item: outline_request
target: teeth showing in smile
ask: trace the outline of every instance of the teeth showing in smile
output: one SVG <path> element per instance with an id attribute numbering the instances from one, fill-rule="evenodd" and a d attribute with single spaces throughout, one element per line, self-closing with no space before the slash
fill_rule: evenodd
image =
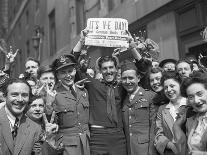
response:
<path id="1" fill-rule="evenodd" d="M 169 98 L 170 97 L 173 97 L 174 93 L 168 93 Z"/>

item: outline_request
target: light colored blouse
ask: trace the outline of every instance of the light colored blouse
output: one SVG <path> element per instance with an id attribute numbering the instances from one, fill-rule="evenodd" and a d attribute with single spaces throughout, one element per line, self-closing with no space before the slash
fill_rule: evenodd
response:
<path id="1" fill-rule="evenodd" d="M 197 125 L 197 126 L 194 131 L 190 140 L 190 150 L 193 151 L 204 151 L 203 148 L 201 141 L 202 138 L 204 133 L 207 129 L 207 114 L 200 116 L 197 117 L 198 124 Z"/>

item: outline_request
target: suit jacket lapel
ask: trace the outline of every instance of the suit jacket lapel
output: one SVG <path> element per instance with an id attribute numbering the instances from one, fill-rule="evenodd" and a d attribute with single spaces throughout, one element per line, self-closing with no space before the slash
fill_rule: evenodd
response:
<path id="1" fill-rule="evenodd" d="M 15 146 L 14 155 L 19 154 L 19 153 L 21 150 L 23 146 L 28 138 L 28 136 L 30 132 L 29 128 L 30 124 L 26 121 L 26 116 L 24 115 L 21 120 L 20 123 L 19 130 L 18 128 L 18 133 L 16 139 L 16 143 L 15 143 L 16 145 Z"/>
<path id="2" fill-rule="evenodd" d="M 2 109 L 0 111 L 0 117 L 2 124 L 1 123 L 2 129 L 2 133 L 6 143 L 8 147 L 12 153 L 13 155 L 14 147 L 14 142 L 12 136 L 11 130 L 8 118 L 6 114 L 5 109 L 3 106 Z"/>
<path id="3" fill-rule="evenodd" d="M 169 109 L 165 108 L 163 111 L 163 117 L 171 132 L 173 134 L 172 128 L 173 128 L 174 121 L 169 111 Z"/>

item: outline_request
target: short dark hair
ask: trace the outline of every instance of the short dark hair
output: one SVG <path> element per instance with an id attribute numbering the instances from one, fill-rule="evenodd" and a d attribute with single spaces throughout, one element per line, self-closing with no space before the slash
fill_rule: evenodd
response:
<path id="1" fill-rule="evenodd" d="M 103 58 L 102 56 L 98 62 L 98 66 L 100 70 L 102 65 L 104 62 L 109 62 L 110 61 L 114 62 L 115 67 L 117 67 L 117 61 L 115 57 L 109 56 L 104 56 Z"/>
<path id="2" fill-rule="evenodd" d="M 147 74 L 147 77 L 146 77 L 148 81 L 149 83 L 150 81 L 150 75 L 152 74 L 161 73 L 163 75 L 164 70 L 162 68 L 158 67 L 154 68 L 151 68 Z"/>
<path id="3" fill-rule="evenodd" d="M 31 97 L 32 93 L 32 92 L 31 88 L 29 84 L 26 80 L 17 78 L 10 78 L 6 83 L 4 87 L 3 86 L 3 90 L 4 96 L 7 96 L 8 90 L 8 86 L 14 83 L 22 83 L 26 84 L 29 88 L 29 97 Z"/>
<path id="4" fill-rule="evenodd" d="M 30 99 L 30 104 L 34 101 L 38 99 L 42 99 L 44 102 L 44 106 L 46 102 L 46 99 L 43 97 L 45 96 L 39 95 L 32 95 Z"/>
<path id="5" fill-rule="evenodd" d="M 53 69 L 50 65 L 47 65 L 39 67 L 39 69 L 37 71 L 37 78 L 39 79 L 43 73 L 45 73 L 52 72 L 55 76 L 55 73 Z"/>
<path id="6" fill-rule="evenodd" d="M 29 61 L 33 61 L 37 63 L 39 67 L 40 65 L 40 64 L 39 60 L 36 59 L 32 57 L 28 57 L 26 60 L 25 64 Z"/>
<path id="7" fill-rule="evenodd" d="M 185 62 L 189 64 L 192 72 L 193 70 L 193 63 L 189 60 L 186 58 L 182 59 L 181 59 L 177 61 L 176 66 L 176 71 L 177 69 L 177 65 L 180 63 Z"/>
<path id="8" fill-rule="evenodd" d="M 162 86 L 163 86 L 165 81 L 169 79 L 173 79 L 179 83 L 180 85 L 182 81 L 181 80 L 177 72 L 175 71 L 166 71 L 164 72 L 163 73 L 163 77 L 162 75 L 161 82 Z"/>
<path id="9" fill-rule="evenodd" d="M 163 69 L 159 67 L 155 67 L 157 68 L 151 68 L 148 73 L 149 75 L 152 74 L 159 73 L 159 72 L 163 73 Z"/>
<path id="10" fill-rule="evenodd" d="M 189 76 L 191 77 L 186 78 L 183 82 L 181 86 L 181 93 L 183 97 L 187 97 L 187 95 L 186 91 L 189 86 L 195 83 L 199 83 L 203 84 L 205 89 L 207 89 L 207 75 L 201 71 L 195 71 Z"/>

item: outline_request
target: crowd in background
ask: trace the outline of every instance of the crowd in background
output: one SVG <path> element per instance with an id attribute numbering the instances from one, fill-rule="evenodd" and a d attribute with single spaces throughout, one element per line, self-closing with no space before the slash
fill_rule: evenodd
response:
<path id="1" fill-rule="evenodd" d="M 72 51 L 57 57 L 51 65 L 41 66 L 39 61 L 33 58 L 28 58 L 25 63 L 25 72 L 17 78 L 10 77 L 10 68 L 18 52 L 8 51 L 4 51 L 6 55 L 5 66 L 0 73 L 0 154 L 5 155 L 19 154 L 23 155 L 28 154 L 53 154 L 76 155 L 162 155 L 182 155 L 186 154 L 199 155 L 207 154 L 207 71 L 206 66 L 201 63 L 201 59 L 198 60 L 193 56 L 178 60 L 172 59 L 165 59 L 160 62 L 158 61 L 159 55 L 158 47 L 152 42 L 146 42 L 130 35 L 128 39 L 129 45 L 129 49 L 115 49 L 112 55 L 98 58 L 94 67 L 90 67 L 90 58 L 88 54 L 90 47 L 86 47 L 84 43 L 87 34 L 87 30 L 82 30 L 80 39 Z M 133 60 L 125 60 L 119 63 L 119 57 L 125 52 L 130 52 L 133 56 Z M 207 60 L 204 55 L 202 60 Z"/>

